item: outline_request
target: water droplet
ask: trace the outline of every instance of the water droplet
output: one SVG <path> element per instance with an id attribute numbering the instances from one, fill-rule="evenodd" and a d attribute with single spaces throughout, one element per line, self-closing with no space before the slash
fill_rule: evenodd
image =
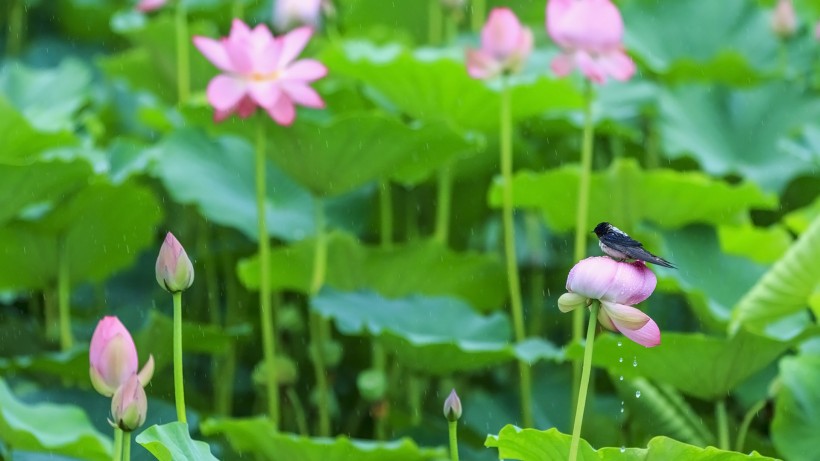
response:
<path id="1" fill-rule="evenodd" d="M 620 452 L 623 453 L 626 451 L 626 447 L 625 446 L 621 446 L 620 448 Z"/>
<path id="2" fill-rule="evenodd" d="M 641 394 L 641 393 L 639 390 L 635 392 L 635 394 L 636 398 L 640 398 Z"/>
<path id="3" fill-rule="evenodd" d="M 620 381 L 623 381 L 624 377 L 621 375 L 619 378 Z"/>
<path id="4" fill-rule="evenodd" d="M 622 345 L 622 341 L 618 341 L 617 344 L 618 347 L 621 347 Z"/>
<path id="5" fill-rule="evenodd" d="M 623 357 L 620 357 L 619 360 L 620 363 L 624 362 L 623 361 Z"/>
<path id="6" fill-rule="evenodd" d="M 625 409 L 624 411 L 624 407 L 621 407 L 620 409 L 620 413 L 624 413 Z"/>
<path id="7" fill-rule="evenodd" d="M 634 357 L 633 360 L 633 367 L 637 367 L 638 365 L 638 363 L 636 357 Z"/>

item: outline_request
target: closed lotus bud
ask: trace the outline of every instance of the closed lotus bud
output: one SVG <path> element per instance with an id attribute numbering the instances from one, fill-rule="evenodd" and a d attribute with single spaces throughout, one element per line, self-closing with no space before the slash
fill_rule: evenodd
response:
<path id="1" fill-rule="evenodd" d="M 93 387 L 101 394 L 108 397 L 112 396 L 118 388 L 122 386 L 130 376 L 138 372 L 138 357 L 134 342 L 130 334 L 116 316 L 105 316 L 98 324 L 93 334 L 89 350 L 90 368 L 90 376 Z M 150 355 L 147 362 L 139 374 L 140 381 L 146 384 L 150 381 L 154 370 L 154 359 Z"/>
<path id="2" fill-rule="evenodd" d="M 161 248 L 156 263 L 156 278 L 160 286 L 172 293 L 184 291 L 191 286 L 194 280 L 194 270 L 191 262 L 182 246 L 172 233 L 168 232 Z"/>
<path id="3" fill-rule="evenodd" d="M 783 39 L 787 39 L 794 35 L 798 27 L 797 18 L 793 4 L 791 0 L 779 0 L 773 12 L 771 19 L 771 23 L 772 31 L 779 37 Z"/>
<path id="4" fill-rule="evenodd" d="M 455 422 L 461 417 L 462 413 L 462 407 L 461 402 L 454 388 L 446 399 L 444 403 L 443 412 L 444 416 L 451 422 Z"/>
<path id="5" fill-rule="evenodd" d="M 135 8 L 139 11 L 145 13 L 157 10 L 163 7 L 167 2 L 167 0 L 140 0 L 137 4 Z"/>
<path id="6" fill-rule="evenodd" d="M 113 420 L 112 423 L 124 431 L 129 432 L 133 431 L 142 426 L 145 422 L 147 411 L 147 397 L 143 388 L 137 375 L 133 374 L 124 384 L 118 388 L 112 399 L 111 412 Z"/>
<path id="7" fill-rule="evenodd" d="M 300 26 L 305 25 L 315 28 L 319 26 L 324 2 L 323 0 L 275 0 L 273 14 L 273 24 L 275 29 L 281 32 Z"/>

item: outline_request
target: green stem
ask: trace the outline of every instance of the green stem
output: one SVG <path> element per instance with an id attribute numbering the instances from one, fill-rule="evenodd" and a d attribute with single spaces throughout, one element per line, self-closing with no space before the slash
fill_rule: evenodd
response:
<path id="1" fill-rule="evenodd" d="M 529 334 L 532 336 L 537 336 L 541 334 L 543 324 L 545 285 L 545 275 L 544 266 L 540 261 L 536 261 L 531 266 L 529 274 L 530 298 Z M 525 226 L 528 245 L 533 248 L 543 244 L 540 233 L 540 216 L 535 212 L 529 212 L 525 214 Z"/>
<path id="2" fill-rule="evenodd" d="M 485 18 L 485 11 L 486 9 L 485 0 L 471 0 L 471 29 L 475 32 L 479 32 L 484 24 Z"/>
<path id="3" fill-rule="evenodd" d="M 421 379 L 414 372 L 409 372 L 407 389 L 408 393 L 408 399 L 410 410 L 410 416 L 411 426 L 418 426 L 422 420 L 422 406 L 421 402 L 422 388 L 422 384 Z"/>
<path id="4" fill-rule="evenodd" d="M 301 436 L 309 436 L 308 425 L 305 412 L 298 395 L 295 391 L 292 386 L 288 386 L 285 392 L 290 402 L 295 416 L 297 428 Z"/>
<path id="5" fill-rule="evenodd" d="M 310 328 L 314 350 L 314 371 L 318 393 L 319 431 L 319 436 L 329 436 L 331 428 L 330 415 L 329 387 L 324 354 L 325 353 L 326 333 L 321 316 L 311 310 L 309 317 Z M 313 265 L 313 271 L 310 288 L 310 296 L 316 296 L 324 285 L 327 268 L 327 240 L 325 218 L 324 203 L 320 198 L 315 198 L 316 242 Z"/>
<path id="6" fill-rule="evenodd" d="M 443 18 L 443 14 L 440 0 L 429 0 L 428 17 L 428 39 L 431 45 L 440 45 L 442 40 Z"/>
<path id="7" fill-rule="evenodd" d="M 20 54 L 25 33 L 25 0 L 12 0 L 9 15 L 7 43 L 7 48 L 8 56 L 16 56 Z"/>
<path id="8" fill-rule="evenodd" d="M 591 372 L 593 349 L 595 338 L 595 330 L 597 322 L 598 311 L 600 306 L 598 301 L 594 301 L 590 307 L 590 316 L 587 331 L 585 348 L 583 362 L 582 375 L 580 383 L 579 396 L 577 402 L 574 420 L 569 459 L 571 461 L 576 461 L 579 445 L 584 414 Z"/>
<path id="9" fill-rule="evenodd" d="M 173 299 L 174 310 L 173 319 L 173 359 L 174 379 L 175 401 L 178 422 L 187 423 L 184 396 L 183 365 L 182 338 L 182 292 L 173 292 Z"/>
<path id="10" fill-rule="evenodd" d="M 747 412 L 739 428 L 735 447 L 735 451 L 739 452 L 743 452 L 746 438 L 750 426 L 757 413 L 761 411 L 765 406 L 768 400 L 764 399 L 755 403 Z"/>
<path id="11" fill-rule="evenodd" d="M 721 399 L 716 402 L 715 407 L 718 436 L 718 448 L 725 450 L 729 450 L 730 443 L 727 412 L 725 399 Z"/>
<path id="12" fill-rule="evenodd" d="M 591 109 L 592 101 L 592 88 L 589 81 L 585 81 L 584 102 L 584 125 L 581 156 L 581 168 L 578 193 L 578 202 L 577 206 L 574 247 L 574 260 L 579 261 L 585 257 L 585 251 L 587 235 L 591 171 L 593 152 L 593 142 L 594 128 Z M 583 310 L 577 309 L 573 311 L 572 324 L 572 342 L 578 342 L 582 339 L 584 315 Z M 573 388 L 572 403 L 577 402 L 579 385 L 581 377 L 581 365 L 576 359 L 573 363 Z"/>
<path id="13" fill-rule="evenodd" d="M 64 238 L 60 237 L 58 242 L 59 250 L 57 289 L 58 312 L 60 327 L 60 338 L 61 350 L 65 351 L 73 347 L 73 337 L 71 325 L 70 302 L 70 278 L 69 267 L 68 248 Z"/>
<path id="14" fill-rule="evenodd" d="M 131 441 L 131 432 L 123 432 L 123 445 L 122 449 L 123 455 L 122 457 L 123 461 L 130 461 Z"/>
<path id="15" fill-rule="evenodd" d="M 458 461 L 459 459 L 457 440 L 457 421 L 448 421 L 449 438 L 450 452 L 450 461 Z"/>
<path id="16" fill-rule="evenodd" d="M 121 461 L 122 459 L 123 434 L 123 431 L 118 427 L 114 427 L 114 445 L 112 455 L 112 461 Z"/>
<path id="17" fill-rule="evenodd" d="M 382 181 L 380 184 L 380 194 L 379 198 L 380 212 L 380 230 L 381 244 L 383 248 L 388 249 L 392 248 L 393 227 L 392 189 L 389 181 Z"/>
<path id="18" fill-rule="evenodd" d="M 504 232 L 504 247 L 510 304 L 516 342 L 523 341 L 526 335 L 524 325 L 523 306 L 516 254 L 513 201 L 513 175 L 512 119 L 510 93 L 506 80 L 502 79 L 500 115 L 500 160 L 503 185 L 502 198 L 502 212 Z M 519 368 L 522 421 L 524 427 L 533 427 L 533 421 L 531 395 L 531 374 L 529 365 L 523 361 L 518 361 Z"/>
<path id="19" fill-rule="evenodd" d="M 437 182 L 437 203 L 436 218 L 434 234 L 434 240 L 443 245 L 447 244 L 449 236 L 449 231 L 451 207 L 452 195 L 452 173 L 450 165 L 446 165 L 439 170 Z"/>
<path id="20" fill-rule="evenodd" d="M 260 286 L 259 297 L 261 329 L 262 334 L 265 377 L 269 417 L 274 429 L 278 431 L 280 417 L 278 384 L 276 372 L 276 355 L 275 330 L 271 301 L 270 272 L 270 245 L 266 217 L 266 156 L 265 117 L 259 116 L 257 120 L 255 157 L 255 170 L 258 236 L 258 248 L 260 263 Z"/>
<path id="21" fill-rule="evenodd" d="M 190 76 L 189 39 L 187 13 L 184 0 L 177 0 L 175 19 L 176 39 L 177 69 L 177 79 L 178 101 L 180 106 L 184 105 L 189 98 L 190 92 Z"/>

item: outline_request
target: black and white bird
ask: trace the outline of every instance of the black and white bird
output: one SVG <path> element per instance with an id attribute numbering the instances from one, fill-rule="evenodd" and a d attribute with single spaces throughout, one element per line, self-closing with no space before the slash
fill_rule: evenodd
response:
<path id="1" fill-rule="evenodd" d="M 635 240 L 630 237 L 624 232 L 607 222 L 602 222 L 597 225 L 593 231 L 597 236 L 599 240 L 599 246 L 604 253 L 617 260 L 639 260 L 670 268 L 676 268 L 673 264 L 655 255 L 644 249 L 642 243 Z"/>

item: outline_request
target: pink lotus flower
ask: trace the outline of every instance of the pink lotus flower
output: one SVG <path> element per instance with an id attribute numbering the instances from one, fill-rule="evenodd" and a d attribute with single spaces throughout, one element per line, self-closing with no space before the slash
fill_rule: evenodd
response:
<path id="1" fill-rule="evenodd" d="M 133 431 L 142 426 L 145 422 L 147 411 L 147 396 L 137 374 L 132 374 L 123 385 L 118 388 L 113 397 L 111 405 L 112 425 L 118 427 L 124 431 L 129 432 Z"/>
<path id="2" fill-rule="evenodd" d="M 155 267 L 155 274 L 158 284 L 166 290 L 172 293 L 183 291 L 190 287 L 194 280 L 194 270 L 191 262 L 182 246 L 172 233 L 168 232 L 158 254 Z"/>
<path id="3" fill-rule="evenodd" d="M 779 0 L 771 16 L 771 27 L 773 32 L 779 37 L 783 39 L 787 39 L 794 35 L 797 30 L 798 24 L 798 19 L 793 4 L 791 0 Z"/>
<path id="4" fill-rule="evenodd" d="M 488 79 L 507 72 L 518 72 L 531 52 L 533 45 L 533 37 L 530 29 L 522 26 L 515 14 L 509 8 L 496 8 L 491 11 L 488 20 L 481 31 L 481 49 L 467 49 L 466 54 L 467 69 L 470 76 L 477 79 Z"/>
<path id="5" fill-rule="evenodd" d="M 596 83 L 605 83 L 607 76 L 620 81 L 628 80 L 635 73 L 635 64 L 623 50 L 622 43 L 624 27 L 622 18 L 616 6 L 609 0 L 549 0 L 547 6 L 547 15 L 546 24 L 549 35 L 564 51 L 551 62 L 551 69 L 559 76 L 566 76 L 577 66 L 587 78 Z"/>
<path id="6" fill-rule="evenodd" d="M 569 273 L 566 287 L 568 291 L 559 298 L 558 305 L 561 312 L 567 312 L 583 306 L 589 306 L 593 300 L 598 300 L 602 303 L 598 315 L 598 319 L 602 326 L 612 331 L 621 333 L 631 340 L 647 347 L 653 347 L 660 344 L 660 332 L 656 323 L 643 312 L 631 306 L 647 299 L 656 288 L 657 280 L 653 272 L 641 261 L 629 263 L 614 260 L 608 257 L 601 256 L 587 258 L 577 263 Z"/>
<path id="7" fill-rule="evenodd" d="M 139 11 L 145 13 L 153 11 L 158 9 L 164 6 L 167 2 L 167 0 L 140 0 L 135 8 Z"/>
<path id="8" fill-rule="evenodd" d="M 198 36 L 193 39 L 195 46 L 217 67 L 224 72 L 212 79 L 207 88 L 207 99 L 215 109 L 215 121 L 220 122 L 236 111 L 241 118 L 246 118 L 253 114 L 257 106 L 267 111 L 271 118 L 281 125 L 290 125 L 295 118 L 295 104 L 316 108 L 324 108 L 324 101 L 308 84 L 326 75 L 327 68 L 318 61 L 310 59 L 294 61 L 312 36 L 312 30 L 307 27 L 298 28 L 280 37 L 274 37 L 266 25 L 260 24 L 252 30 L 240 20 L 235 19 L 229 36 L 219 40 Z"/>
<path id="9" fill-rule="evenodd" d="M 91 340 L 89 353 L 90 365 L 90 376 L 93 387 L 101 394 L 109 397 L 133 375 L 137 374 L 138 368 L 138 359 L 136 347 L 130 334 L 116 316 L 106 316 L 98 323 Z M 140 381 L 145 385 L 150 381 L 154 371 L 154 359 L 150 355 L 147 362 L 139 374 Z"/>
<path id="10" fill-rule="evenodd" d="M 274 28 L 278 31 L 285 31 L 295 25 L 300 26 L 304 25 L 314 27 L 318 27 L 321 19 L 321 11 L 323 6 L 324 0 L 275 0 L 273 12 L 273 22 Z"/>

